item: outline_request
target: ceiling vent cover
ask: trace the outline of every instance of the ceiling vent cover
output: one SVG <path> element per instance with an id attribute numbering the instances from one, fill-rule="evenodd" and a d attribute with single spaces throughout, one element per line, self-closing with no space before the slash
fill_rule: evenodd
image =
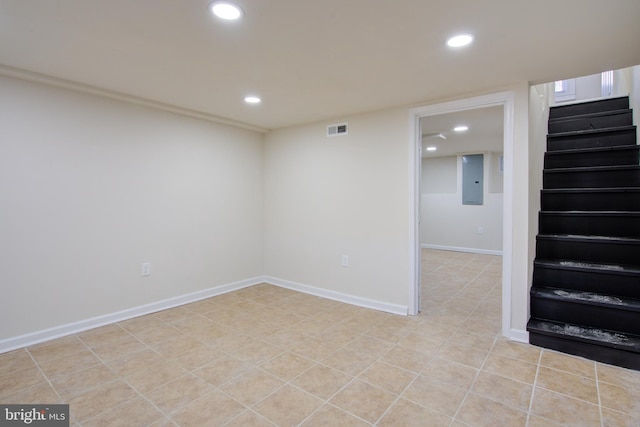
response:
<path id="1" fill-rule="evenodd" d="M 327 128 L 327 137 L 332 137 L 336 136 L 347 135 L 348 133 L 348 123 L 339 123 L 341 124 L 336 124 L 328 125 Z"/>

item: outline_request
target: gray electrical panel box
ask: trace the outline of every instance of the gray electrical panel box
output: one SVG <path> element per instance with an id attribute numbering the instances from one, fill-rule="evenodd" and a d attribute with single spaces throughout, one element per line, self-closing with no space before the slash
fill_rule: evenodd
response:
<path id="1" fill-rule="evenodd" d="M 483 205 L 483 179 L 484 175 L 483 168 L 483 154 L 475 154 L 473 155 L 466 155 L 462 156 L 462 205 Z"/>

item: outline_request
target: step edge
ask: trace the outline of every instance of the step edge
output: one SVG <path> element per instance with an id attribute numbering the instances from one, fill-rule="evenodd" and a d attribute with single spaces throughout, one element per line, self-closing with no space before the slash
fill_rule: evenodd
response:
<path id="1" fill-rule="evenodd" d="M 595 306 L 640 313 L 640 300 L 629 297 L 591 292 L 572 290 L 568 290 L 564 288 L 540 287 L 532 287 L 530 291 L 531 297 L 535 296 L 542 299 L 560 301 L 589 306 Z M 564 292 L 568 295 L 561 295 L 554 292 Z M 593 295 L 594 299 L 586 298 Z M 601 296 L 603 299 L 596 299 Z M 586 296 L 581 299 L 580 296 Z M 605 298 L 610 300 L 604 300 Z"/>
<path id="2" fill-rule="evenodd" d="M 567 122 L 565 121 L 577 120 L 594 117 L 614 116 L 618 115 L 627 114 L 632 114 L 633 110 L 632 108 L 623 108 L 625 109 L 608 110 L 582 114 L 570 116 L 566 116 L 554 118 L 550 118 L 547 122 L 553 124 Z"/>
<path id="3" fill-rule="evenodd" d="M 605 216 L 616 217 L 640 217 L 640 211 L 558 211 L 542 210 L 538 213 L 543 216 L 553 215 L 556 216 L 574 216 L 583 217 L 594 216 L 601 217 Z"/>
<path id="4" fill-rule="evenodd" d="M 631 265 L 621 264 L 591 263 L 566 260 L 534 259 L 534 268 L 537 264 L 540 267 L 561 270 L 569 270 L 589 272 L 596 272 L 608 274 L 614 274 L 630 276 L 640 275 L 640 267 L 636 267 Z"/>
<path id="5" fill-rule="evenodd" d="M 527 324 L 527 331 L 549 336 L 562 337 L 566 339 L 570 339 L 587 343 L 596 343 L 603 346 L 640 353 L 640 336 L 632 334 L 615 331 L 607 330 L 600 328 L 594 328 L 568 323 L 564 323 L 543 319 L 534 318 L 532 317 Z M 631 344 L 620 342 L 615 343 L 608 341 L 600 340 L 593 338 L 588 338 L 573 334 L 565 334 L 540 328 L 534 324 L 538 322 L 558 326 L 580 328 L 594 331 L 598 331 L 612 334 L 615 336 L 631 339 L 636 344 L 630 343 Z"/>
<path id="6" fill-rule="evenodd" d="M 608 236 L 586 235 L 558 234 L 544 234 L 538 233 L 535 240 L 541 239 L 544 240 L 559 240 L 564 241 L 587 242 L 592 240 L 598 243 L 622 243 L 634 245 L 640 244 L 640 238 Z"/>
<path id="7" fill-rule="evenodd" d="M 576 154 L 580 154 L 599 153 L 611 151 L 635 151 L 640 150 L 640 145 L 636 144 L 637 145 L 622 145 L 601 147 L 581 148 L 577 149 L 555 150 L 545 152 L 545 156 L 558 156 Z"/>
<path id="8" fill-rule="evenodd" d="M 543 173 L 568 173 L 591 172 L 599 172 L 620 171 L 624 171 L 628 170 L 632 171 L 636 170 L 640 170 L 640 164 L 636 165 L 620 165 L 598 166 L 576 167 L 554 168 L 547 168 L 543 169 Z"/>
<path id="9" fill-rule="evenodd" d="M 627 106 L 621 109 L 630 109 L 631 106 L 628 94 L 622 96 L 596 97 L 591 99 L 567 102 L 559 105 L 554 105 L 549 107 L 550 116 L 554 113 L 562 112 L 564 110 L 569 110 L 576 107 L 587 106 L 591 105 L 594 106 L 602 106 L 620 101 Z M 614 111 L 616 110 L 602 109 L 598 109 L 599 112 L 610 111 Z M 615 109 L 619 110 L 620 108 Z"/>
<path id="10" fill-rule="evenodd" d="M 547 133 L 547 139 L 564 138 L 574 136 L 584 136 L 600 134 L 605 133 L 615 133 L 619 132 L 621 133 L 629 131 L 637 131 L 637 125 L 627 125 L 625 126 L 618 126 L 612 127 L 571 131 L 552 133 Z"/>
<path id="11" fill-rule="evenodd" d="M 640 192 L 640 187 L 585 187 L 583 188 L 569 188 L 541 189 L 541 192 L 546 193 L 569 193 L 573 192 L 577 193 L 590 192 L 596 193 L 600 192 L 617 193 L 636 192 Z"/>

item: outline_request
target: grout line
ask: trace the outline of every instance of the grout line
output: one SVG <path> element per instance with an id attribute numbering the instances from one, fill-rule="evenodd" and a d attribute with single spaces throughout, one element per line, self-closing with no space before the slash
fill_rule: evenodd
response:
<path id="1" fill-rule="evenodd" d="M 538 359 L 536 370 L 536 374 L 534 378 L 534 382 L 532 387 L 532 391 L 530 399 L 529 407 L 527 413 L 526 424 L 528 427 L 531 416 L 533 405 L 533 403 L 536 391 L 537 385 L 537 381 L 540 369 L 542 358 L 544 351 L 542 350 L 541 349 Z"/>
<path id="2" fill-rule="evenodd" d="M 59 402 L 64 402 L 64 401 L 58 392 L 58 390 L 54 387 L 52 382 L 51 380 L 44 372 L 37 361 L 28 348 L 23 349 L 25 350 L 33 362 L 40 373 L 45 379 L 50 387 L 58 398 Z"/>
<path id="3" fill-rule="evenodd" d="M 472 389 L 475 382 L 487 361 L 497 341 L 499 335 L 499 331 L 495 336 L 482 364 L 477 370 L 476 374 L 471 384 L 468 388 L 453 417 L 450 425 L 453 425 L 460 411 Z M 494 284 L 476 306 L 464 319 L 447 339 L 440 349 L 449 343 L 458 332 L 462 329 L 465 322 L 472 317 L 473 313 L 489 295 L 497 284 Z M 472 284 L 487 268 L 489 264 L 486 264 L 480 272 L 471 279 L 448 299 L 442 305 L 447 305 L 454 299 L 464 290 Z M 467 265 L 474 259 L 472 257 L 456 271 L 459 271 Z"/>
<path id="4" fill-rule="evenodd" d="M 594 362 L 595 374 L 596 389 L 598 398 L 598 405 L 600 417 L 600 421 L 601 427 L 604 427 L 604 421 L 602 407 L 602 402 L 599 383 L 598 367 L 598 363 Z"/>
<path id="5" fill-rule="evenodd" d="M 83 343 L 100 361 L 116 378 L 116 381 L 120 381 L 124 383 L 140 397 L 151 405 L 161 414 L 166 418 L 172 419 L 163 411 L 135 387 L 127 381 L 126 377 L 115 372 L 108 363 L 97 354 L 79 337 L 78 337 Z M 142 343 L 144 346 L 155 352 L 155 350 L 132 334 L 132 333 L 121 327 L 126 332 Z M 121 406 L 135 399 L 135 396 L 134 398 L 124 401 L 112 408 L 107 408 L 110 410 Z M 105 410 L 85 420 L 87 421 L 97 417 L 108 410 Z M 128 353 L 126 356 L 134 353 Z M 164 385 L 163 383 L 162 385 L 156 388 L 158 388 Z"/>
<path id="6" fill-rule="evenodd" d="M 419 326 L 421 324 L 430 318 L 429 314 L 432 314 L 432 309 L 428 310 L 428 314 L 422 313 L 416 316 L 416 322 L 399 323 L 392 323 L 393 327 L 397 326 L 397 331 L 399 331 L 402 336 L 398 341 L 390 342 L 372 335 L 374 334 L 373 329 L 386 323 L 389 319 L 393 319 L 393 317 L 376 316 L 369 316 L 370 310 L 364 309 L 341 311 L 341 308 L 345 306 L 341 303 L 334 305 L 328 305 L 326 309 L 324 305 L 319 308 L 318 312 L 311 315 L 307 314 L 305 306 L 304 314 L 300 314 L 296 311 L 290 324 L 281 321 L 279 313 L 286 311 L 286 304 L 297 304 L 301 302 L 306 302 L 307 298 L 299 299 L 295 298 L 296 294 L 291 291 L 292 293 L 283 294 L 278 292 L 271 294 L 267 292 L 267 288 L 265 288 L 258 293 L 260 294 L 251 294 L 245 290 L 245 292 L 239 291 L 238 297 L 234 300 L 235 302 L 229 304 L 227 308 L 236 310 L 236 305 L 250 302 L 258 304 L 265 307 L 270 307 L 270 304 L 263 303 L 261 299 L 263 297 L 268 299 L 275 304 L 276 312 L 273 313 L 277 315 L 278 320 L 273 322 L 269 322 L 269 326 L 264 330 L 275 330 L 274 334 L 280 332 L 290 330 L 288 329 L 294 325 L 298 325 L 305 321 L 321 320 L 317 317 L 324 314 L 330 314 L 332 311 L 336 316 L 341 315 L 345 316 L 336 322 L 327 321 L 327 323 L 332 325 L 322 330 L 323 331 L 316 330 L 312 333 L 305 333 L 303 329 L 298 329 L 304 334 L 319 340 L 324 341 L 320 336 L 322 334 L 334 328 L 338 327 L 338 325 L 344 325 L 351 320 L 354 321 L 360 321 L 365 322 L 368 320 L 372 320 L 368 328 L 359 329 L 360 324 L 356 325 L 358 332 L 354 332 L 354 336 L 349 336 L 350 340 L 342 344 L 342 340 L 338 340 L 337 344 L 330 343 L 331 349 L 330 355 L 349 346 L 351 344 L 360 339 L 365 338 L 374 342 L 386 343 L 388 346 L 385 350 L 379 354 L 377 352 L 371 353 L 366 353 L 371 359 L 371 361 L 354 375 L 328 365 L 324 361 L 328 356 L 316 360 L 295 352 L 293 348 L 304 344 L 301 342 L 291 344 L 287 344 L 288 347 L 272 344 L 267 338 L 273 334 L 268 334 L 263 337 L 257 336 L 256 333 L 246 332 L 251 330 L 246 328 L 240 330 L 245 332 L 236 332 L 236 330 L 228 321 L 224 321 L 227 325 L 216 322 L 213 318 L 214 316 L 210 317 L 206 316 L 205 313 L 200 313 L 189 309 L 188 305 L 183 307 L 185 309 L 190 313 L 211 321 L 220 326 L 230 331 L 235 335 L 241 334 L 244 335 L 251 336 L 254 341 L 261 340 L 267 344 L 275 347 L 279 350 L 278 354 L 264 359 L 257 362 L 251 362 L 245 361 L 237 357 L 236 354 L 241 350 L 251 344 L 247 344 L 238 348 L 223 350 L 220 349 L 215 346 L 213 341 L 204 342 L 197 340 L 207 347 L 216 349 L 220 353 L 220 357 L 224 357 L 226 356 L 235 358 L 241 360 L 253 369 L 254 368 L 267 373 L 272 376 L 279 379 L 283 383 L 278 386 L 266 396 L 257 402 L 251 405 L 245 405 L 223 391 L 217 386 L 214 385 L 207 382 L 210 387 L 208 392 L 198 396 L 195 400 L 204 398 L 210 392 L 217 391 L 241 404 L 244 409 L 238 414 L 226 422 L 228 423 L 236 419 L 243 414 L 249 412 L 263 419 L 268 420 L 263 416 L 254 409 L 256 405 L 283 388 L 289 386 L 307 395 L 314 396 L 314 398 L 318 399 L 322 402 L 318 408 L 313 411 L 304 418 L 303 422 L 308 420 L 324 406 L 326 405 L 337 408 L 353 417 L 364 422 L 371 426 L 372 423 L 363 419 L 352 413 L 330 402 L 330 400 L 343 391 L 344 389 L 358 381 L 362 381 L 378 389 L 383 390 L 386 392 L 390 392 L 386 387 L 382 387 L 371 383 L 361 378 L 362 373 L 369 369 L 376 363 L 385 363 L 410 374 L 414 376 L 399 393 L 392 393 L 396 396 L 392 403 L 386 407 L 384 411 L 380 416 L 377 421 L 381 420 L 391 412 L 393 407 L 402 399 L 406 399 L 406 397 L 403 397 L 408 388 L 412 386 L 425 371 L 433 361 L 439 359 L 447 362 L 453 364 L 473 368 L 471 369 L 476 369 L 475 375 L 471 384 L 467 389 L 462 400 L 459 405 L 453 417 L 445 414 L 444 415 L 451 418 L 451 425 L 458 424 L 456 423 L 465 424 L 455 420 L 460 414 L 463 406 L 469 396 L 473 394 L 472 390 L 480 374 L 487 365 L 490 356 L 494 350 L 500 338 L 500 332 L 497 332 L 494 337 L 479 368 L 460 363 L 452 359 L 442 356 L 441 351 L 447 344 L 454 343 L 458 343 L 462 345 L 467 345 L 468 343 L 459 340 L 459 335 L 457 342 L 454 336 L 462 331 L 467 331 L 471 337 L 475 336 L 482 337 L 486 337 L 490 336 L 481 329 L 475 332 L 466 330 L 465 324 L 469 324 L 468 322 L 474 319 L 482 319 L 482 315 L 477 312 L 479 308 L 480 308 L 488 302 L 492 300 L 494 292 L 499 283 L 499 278 L 496 283 L 489 285 L 492 280 L 482 280 L 481 283 L 475 283 L 476 280 L 481 277 L 483 273 L 488 271 L 489 269 L 493 269 L 495 263 L 493 261 L 485 263 L 484 267 L 480 264 L 477 268 L 481 269 L 480 273 L 479 273 L 467 281 L 460 287 L 456 286 L 455 290 L 444 302 L 440 304 L 444 309 L 449 308 L 454 303 L 456 299 L 464 296 L 467 291 L 483 290 L 489 287 L 489 288 L 481 298 L 478 298 L 479 302 L 475 306 L 474 310 L 470 310 L 466 313 L 459 311 L 449 312 L 455 319 L 454 323 L 446 322 L 442 322 L 442 318 L 437 320 L 434 325 L 437 324 L 445 326 L 448 324 L 454 326 L 453 328 L 449 329 L 450 328 L 442 329 L 447 333 L 441 335 L 446 338 L 440 339 L 439 337 L 438 341 L 440 344 L 435 350 L 423 351 L 417 351 L 425 357 L 425 362 L 421 364 L 419 372 L 412 371 L 396 365 L 395 363 L 384 360 L 384 358 L 391 350 L 402 351 L 409 351 L 413 349 L 400 346 L 399 342 L 410 334 L 414 333 Z M 348 376 L 348 381 L 330 396 L 325 399 L 303 389 L 293 384 L 295 380 L 306 373 L 315 366 L 319 366 L 329 368 L 340 372 L 346 376 Z M 262 365 L 268 361 L 277 358 L 286 352 L 290 352 L 311 362 L 313 365 L 299 373 L 299 374 L 288 380 L 284 380 L 273 374 L 263 369 Z M 143 394 L 129 384 L 125 379 L 127 377 L 116 374 L 111 368 L 110 365 L 94 352 L 92 348 L 89 347 L 85 341 L 78 336 L 78 334 L 74 334 L 75 337 L 80 340 L 87 349 L 108 369 L 114 374 L 118 381 L 122 381 L 132 388 L 136 393 L 156 408 L 161 415 L 165 416 L 166 420 L 175 424 L 171 416 L 162 411 L 150 401 L 145 396 L 154 391 L 152 390 Z M 445 265 L 451 270 L 444 274 L 449 275 L 454 275 L 463 269 L 471 263 L 482 264 L 478 262 L 479 258 L 473 258 L 457 257 L 448 264 Z M 541 363 L 543 352 L 540 352 L 536 368 L 536 373 L 533 385 L 528 409 L 526 417 L 526 422 L 528 426 L 531 423 L 532 411 L 536 390 L 538 388 L 537 381 L 541 367 Z M 175 357 L 171 358 L 166 357 L 158 352 L 156 349 L 139 338 L 132 332 L 126 329 L 119 324 L 115 324 L 120 328 L 126 332 L 127 336 L 131 336 L 138 341 L 142 342 L 146 349 L 150 349 L 155 354 L 159 355 L 165 363 L 176 363 L 182 367 Z M 190 336 L 189 332 L 183 330 L 176 325 L 180 324 L 180 321 L 176 321 L 170 314 L 171 323 L 165 320 L 158 318 L 162 323 L 157 324 L 156 326 L 164 325 L 176 328 L 180 330 L 180 336 L 185 337 Z M 598 369 L 596 363 L 596 378 L 595 376 L 598 396 L 598 404 L 600 415 L 601 425 L 605 424 L 604 423 L 602 411 L 602 398 L 600 393 Z M 35 360 L 34 356 L 25 348 L 37 368 L 44 377 L 60 400 L 60 395 L 51 382 L 51 380 L 45 375 L 40 366 Z M 216 359 L 212 359 L 200 367 L 190 370 L 185 368 L 181 368 L 186 372 L 178 378 L 182 378 L 187 375 L 195 375 L 193 372 L 211 363 L 215 363 Z M 446 284 L 444 279 L 438 282 L 437 286 L 431 287 L 432 289 L 435 287 L 441 287 L 443 291 Z M 104 411 L 97 414 L 91 414 L 89 419 L 93 419 L 102 414 Z M 118 356 L 116 359 L 111 359 L 111 361 L 133 354 L 133 353 L 129 353 Z M 254 307 L 252 303 L 248 308 L 250 309 L 255 308 L 260 311 L 262 309 L 257 306 Z M 182 410 L 187 407 L 190 403 L 187 403 L 176 410 Z M 235 377 L 222 384 L 221 387 L 236 378 L 239 376 L 235 376 Z M 421 407 L 425 407 L 424 406 L 409 399 L 408 400 Z M 94 390 L 98 388 L 98 386 L 85 390 L 83 393 L 90 390 Z M 436 306 L 433 311 L 433 312 L 437 314 L 439 310 Z M 116 406 L 118 407 L 132 400 L 128 400 Z M 419 334 L 425 336 L 425 340 L 431 335 L 427 334 Z M 440 311 L 441 314 L 446 314 L 447 310 Z M 330 319 L 332 316 L 328 316 L 323 319 Z M 382 332 L 387 332 L 383 330 L 384 331 L 378 331 L 378 336 Z M 85 368 L 77 372 L 83 371 L 90 368 Z M 167 383 L 161 385 L 158 387 L 164 387 Z M 137 350 L 135 353 L 146 350 Z M 268 312 L 264 313 L 269 315 L 272 313 Z M 435 411 L 442 414 L 441 412 L 436 409 Z M 168 383 L 175 381 L 177 379 L 174 379 Z M 103 345 L 110 345 L 108 342 Z M 497 375 L 502 375 L 499 373 L 494 373 Z M 167 340 L 163 340 L 159 342 L 164 342 Z M 243 323 L 238 326 L 242 327 Z M 457 319 L 461 319 L 459 323 Z M 355 353 L 361 354 L 359 351 Z M 107 385 L 113 381 L 109 381 Z M 171 413 L 175 415 L 175 411 Z M 273 421 L 267 420 L 271 423 Z M 424 285 L 422 289 L 425 289 Z M 247 308 L 246 304 L 244 308 Z M 393 332 L 393 329 L 389 331 Z M 434 410 L 431 407 L 430 410 Z M 210 312 L 217 311 L 213 310 Z M 484 344 L 483 347 L 483 352 L 484 350 Z M 98 366 L 97 364 L 93 366 Z M 489 276 L 484 277 L 488 278 Z"/>

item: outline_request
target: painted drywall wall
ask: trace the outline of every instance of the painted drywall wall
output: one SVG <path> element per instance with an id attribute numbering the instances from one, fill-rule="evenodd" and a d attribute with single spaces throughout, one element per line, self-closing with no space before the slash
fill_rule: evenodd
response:
<path id="1" fill-rule="evenodd" d="M 262 134 L 48 86 L 0 77 L 0 281 L 2 292 L 0 303 L 0 340 L 121 310 L 262 275 Z M 151 262 L 151 276 L 141 277 L 142 262 Z"/>
<path id="2" fill-rule="evenodd" d="M 421 194 L 456 194 L 458 187 L 458 158 L 455 156 L 444 156 L 446 157 L 422 158 L 421 183 Z"/>
<path id="3" fill-rule="evenodd" d="M 461 157 L 451 156 L 435 158 L 426 158 L 422 159 L 421 212 L 421 246 L 425 247 L 483 253 L 502 253 L 503 227 L 502 218 L 503 208 L 502 185 L 502 174 L 499 170 L 499 159 L 502 153 L 484 153 L 484 205 L 462 205 L 461 166 Z"/>
<path id="4" fill-rule="evenodd" d="M 640 116 L 640 65 L 632 67 L 630 71 L 630 80 L 629 84 L 630 90 L 630 107 L 634 110 L 633 115 L 634 120 L 634 124 L 637 125 L 640 123 L 639 114 Z"/>
<path id="5" fill-rule="evenodd" d="M 407 190 L 407 178 L 412 182 L 412 163 L 408 161 L 407 139 L 414 123 L 407 124 L 406 110 L 391 110 L 372 114 L 338 118 L 335 122 L 349 121 L 349 136 L 332 139 L 325 138 L 327 122 L 275 131 L 265 137 L 265 270 L 267 275 L 286 279 L 320 288 L 406 306 L 409 299 L 407 284 L 411 274 L 413 250 L 407 250 L 413 231 L 412 213 L 407 211 L 414 193 Z M 513 125 L 512 146 L 505 153 L 505 176 L 510 175 L 513 179 L 505 183 L 505 209 L 512 213 L 505 225 L 509 245 L 504 245 L 506 296 L 510 309 L 504 333 L 515 339 L 526 340 L 526 324 L 528 317 L 530 242 L 536 236 L 530 234 L 528 113 L 529 84 L 521 84 L 500 88 L 494 92 L 509 91 L 513 94 L 513 111 L 505 111 L 505 120 Z M 348 268 L 340 266 L 342 254 L 349 255 L 351 264 Z"/>
<path id="6" fill-rule="evenodd" d="M 533 262 L 535 258 L 536 242 L 535 237 L 538 233 L 539 218 L 538 214 L 541 207 L 541 200 L 540 195 L 543 185 L 544 154 L 546 151 L 546 146 L 549 111 L 550 104 L 553 100 L 554 91 L 553 83 L 534 85 L 530 88 L 529 105 L 529 151 L 530 176 L 529 183 L 529 199 L 530 211 L 529 232 L 532 237 L 529 241 L 529 284 L 531 284 L 533 275 Z"/>
<path id="7" fill-rule="evenodd" d="M 340 119 L 349 121 L 349 136 L 327 140 L 324 123 L 280 130 L 267 135 L 265 144 L 260 134 L 109 100 L 15 80 L 1 79 L 2 147 L 0 193 L 2 246 L 0 278 L 5 297 L 2 302 L 0 339 L 157 301 L 262 274 L 335 292 L 401 307 L 407 305 L 413 253 L 412 198 L 409 182 L 413 182 L 410 129 L 405 108 Z M 506 225 L 513 241 L 506 256 L 511 263 L 506 275 L 513 314 L 508 323 L 514 331 L 525 330 L 527 315 L 528 196 L 527 83 L 502 89 L 513 91 L 515 111 L 505 117 L 514 123 L 514 148 L 505 154 L 506 170 L 513 169 L 513 186 L 519 189 L 505 202 L 513 217 Z M 152 276 L 140 278 L 140 262 L 152 262 Z M 341 267 L 343 254 L 349 256 L 349 267 Z"/>
<path id="8" fill-rule="evenodd" d="M 505 153 L 505 159 L 512 158 L 513 164 L 505 164 L 505 168 L 512 168 L 513 182 L 508 183 L 513 189 L 513 195 L 512 200 L 505 200 L 506 207 L 512 211 L 512 223 L 508 225 L 511 229 L 511 253 L 507 255 L 511 257 L 511 328 L 514 339 L 519 334 L 522 339 L 526 338 L 526 326 L 529 315 L 529 298 L 531 262 L 535 254 L 531 248 L 531 240 L 535 241 L 535 236 L 529 228 L 531 219 L 537 215 L 537 210 L 530 207 L 530 192 L 529 183 L 530 179 L 529 103 L 529 84 L 521 84 L 514 87 L 514 114 L 512 119 L 514 124 L 514 135 L 513 154 Z"/>
<path id="9" fill-rule="evenodd" d="M 265 141 L 265 269 L 268 276 L 344 294 L 407 307 L 408 298 L 409 262 L 413 255 L 409 249 L 409 164 L 408 151 L 409 129 L 406 110 L 391 110 L 374 114 L 340 118 L 334 122 L 348 122 L 348 134 L 336 137 L 326 137 L 326 122 L 275 131 L 268 134 Z M 349 267 L 342 267 L 343 254 L 349 257 Z"/>
<path id="10" fill-rule="evenodd" d="M 559 105 L 567 103 L 581 102 L 600 98 L 603 96 L 602 85 L 602 73 L 585 76 L 569 79 L 574 82 L 575 88 L 575 97 L 561 102 L 555 102 L 555 96 L 550 99 L 550 105 Z M 604 95 L 614 97 L 631 95 L 631 108 L 636 105 L 635 100 L 637 95 L 634 94 L 634 84 L 637 88 L 638 70 L 639 66 L 635 66 L 617 70 L 613 70 L 613 84 L 610 95 Z"/>
<path id="11" fill-rule="evenodd" d="M 597 98 L 602 96 L 602 79 L 601 74 L 592 75 L 581 77 L 576 79 L 576 83 L 575 87 L 576 91 L 576 97 L 575 101 L 582 101 Z"/>

